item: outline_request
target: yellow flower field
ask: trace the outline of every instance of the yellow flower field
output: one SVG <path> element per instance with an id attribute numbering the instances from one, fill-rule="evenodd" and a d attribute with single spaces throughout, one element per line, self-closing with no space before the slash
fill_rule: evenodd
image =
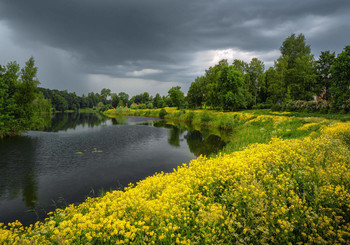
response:
<path id="1" fill-rule="evenodd" d="M 107 192 L 105 196 L 97 198 L 89 198 L 79 206 L 71 205 L 63 210 L 58 209 L 44 222 L 40 222 L 25 228 L 18 222 L 0 226 L 0 244 L 160 244 L 350 244 L 350 155 L 349 148 L 350 122 L 323 126 L 321 136 L 285 140 L 275 137 L 269 144 L 252 144 L 244 150 L 211 158 L 200 157 L 175 169 L 172 173 L 158 173 L 120 191 Z"/>

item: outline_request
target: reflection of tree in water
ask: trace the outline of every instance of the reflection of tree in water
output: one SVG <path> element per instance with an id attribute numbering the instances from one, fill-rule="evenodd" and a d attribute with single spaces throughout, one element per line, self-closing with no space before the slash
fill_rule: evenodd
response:
<path id="1" fill-rule="evenodd" d="M 2 156 L 0 159 L 0 199 L 16 199 L 22 192 L 22 199 L 29 209 L 33 209 L 37 200 L 37 183 L 35 169 L 35 146 L 36 140 L 28 137 L 17 137 L 15 138 L 0 140 L 0 155 Z"/>
<path id="2" fill-rule="evenodd" d="M 165 121 L 160 121 L 154 122 L 154 127 L 161 127 L 170 129 L 169 134 L 168 140 L 169 144 L 178 147 L 180 146 L 180 138 L 181 134 L 187 131 L 187 133 L 184 137 L 186 140 L 190 150 L 195 156 L 215 154 L 225 146 L 227 141 L 226 142 L 220 137 L 212 133 L 214 132 L 208 128 L 203 127 L 199 130 L 195 130 L 192 124 L 188 123 L 176 122 L 171 122 L 176 125 L 169 124 Z M 228 138 L 227 132 L 221 132 L 224 138 Z"/>
<path id="3" fill-rule="evenodd" d="M 178 147 L 180 146 L 180 134 L 182 133 L 180 129 L 176 127 L 172 127 L 170 130 L 168 140 L 169 144 L 173 146 Z"/>
<path id="4" fill-rule="evenodd" d="M 115 125 L 126 125 L 127 123 L 127 118 L 122 116 L 117 116 L 113 118 L 111 118 L 112 120 L 112 124 Z"/>
<path id="5" fill-rule="evenodd" d="M 203 155 L 207 155 L 207 156 L 211 154 L 216 153 L 226 145 L 226 143 L 222 141 L 220 137 L 215 135 L 209 134 L 211 135 L 207 135 L 207 137 L 203 137 L 202 133 L 198 131 L 194 130 L 195 131 L 188 132 L 185 138 L 189 147 L 190 151 L 196 156 Z"/>
<path id="6" fill-rule="evenodd" d="M 58 113 L 54 114 L 51 120 L 51 127 L 45 128 L 45 131 L 50 132 L 56 132 L 61 130 L 74 129 L 78 126 L 81 125 L 84 127 L 86 125 L 93 128 L 93 127 L 98 126 L 110 119 L 109 118 L 101 114 L 97 113 L 77 113 L 73 112 L 75 113 Z"/>

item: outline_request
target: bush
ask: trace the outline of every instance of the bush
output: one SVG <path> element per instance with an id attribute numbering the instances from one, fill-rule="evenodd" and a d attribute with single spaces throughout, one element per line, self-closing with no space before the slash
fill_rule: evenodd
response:
<path id="1" fill-rule="evenodd" d="M 257 104 L 252 106 L 252 109 L 269 109 L 274 105 L 267 103 L 259 103 Z"/>
<path id="2" fill-rule="evenodd" d="M 221 129 L 228 130 L 232 130 L 234 128 L 235 124 L 235 117 L 231 115 L 230 115 L 222 114 L 224 115 L 220 115 L 218 119 L 218 127 Z"/>
<path id="3" fill-rule="evenodd" d="M 194 112 L 190 112 L 186 114 L 185 119 L 186 121 L 191 122 L 192 122 L 195 116 L 195 113 Z"/>
<path id="4" fill-rule="evenodd" d="M 202 124 L 208 124 L 212 119 L 212 118 L 208 111 L 203 111 L 205 112 L 201 112 L 200 115 L 200 120 Z"/>
<path id="5" fill-rule="evenodd" d="M 164 108 L 162 108 L 159 113 L 159 117 L 162 119 L 164 119 L 167 114 L 168 114 Z"/>
<path id="6" fill-rule="evenodd" d="M 282 107 L 280 106 L 281 105 L 275 104 L 271 106 L 271 110 L 274 111 L 281 111 Z"/>

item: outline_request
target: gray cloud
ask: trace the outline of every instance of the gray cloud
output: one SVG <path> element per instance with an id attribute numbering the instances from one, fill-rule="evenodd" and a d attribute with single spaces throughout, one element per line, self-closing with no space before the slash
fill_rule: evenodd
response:
<path id="1" fill-rule="evenodd" d="M 150 92 L 156 92 L 155 81 L 164 83 L 161 90 L 166 91 L 164 84 L 182 84 L 185 91 L 194 78 L 206 69 L 210 59 L 204 62 L 205 57 L 199 54 L 213 54 L 212 50 L 234 49 L 254 55 L 270 64 L 275 57 L 268 55 L 264 58 L 264 54 L 276 53 L 284 39 L 290 34 L 303 32 L 315 55 L 324 50 L 340 52 L 349 41 L 350 1 L 321 1 L 311 0 L 307 1 L 267 0 L 236 1 L 222 0 L 217 1 L 203 0 L 179 0 L 175 1 L 163 0 L 138 1 L 134 0 L 102 0 L 98 1 L 78 0 L 74 1 L 0 0 L 0 22 L 12 32 L 4 37 L 0 32 L 0 38 L 11 40 L 11 45 L 31 51 L 38 62 L 41 79 L 45 79 L 44 85 L 57 88 L 68 88 L 82 93 L 89 89 L 98 89 L 95 82 L 93 87 L 89 87 L 87 80 L 91 74 L 96 78 L 103 75 L 119 79 L 113 80 L 116 84 L 122 78 L 135 78 L 135 84 L 141 84 L 140 78 L 146 82 L 152 80 L 153 87 Z M 2 48 L 0 52 L 8 52 L 17 53 L 15 57 L 20 56 L 19 50 Z M 130 87 L 128 93 L 134 93 Z M 159 72 L 144 72 L 154 70 Z M 25 56 L 29 52 L 22 52 Z"/>

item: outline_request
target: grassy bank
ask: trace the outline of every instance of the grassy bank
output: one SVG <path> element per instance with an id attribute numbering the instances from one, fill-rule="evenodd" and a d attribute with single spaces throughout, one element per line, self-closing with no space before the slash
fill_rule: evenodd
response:
<path id="1" fill-rule="evenodd" d="M 350 123 L 334 122 L 321 119 L 300 119 L 300 122 L 285 116 L 257 115 L 247 113 L 219 115 L 213 122 L 218 122 L 220 117 L 230 117 L 237 127 L 244 127 L 270 125 L 272 131 L 276 131 L 276 135 L 285 135 L 286 139 L 274 138 L 268 143 L 249 145 L 243 150 L 221 155 L 214 158 L 201 157 L 179 167 L 171 173 L 158 173 L 120 191 L 107 192 L 104 197 L 90 198 L 80 205 L 71 205 L 64 210 L 58 209 L 45 221 L 24 228 L 18 221 L 0 228 L 0 243 L 9 244 L 151 244 L 273 244 L 309 244 L 313 243 L 328 244 L 348 244 L 350 240 Z M 192 118 L 195 124 L 197 119 L 200 112 Z M 214 123 L 207 125 L 213 127 Z"/>
<path id="2" fill-rule="evenodd" d="M 319 129 L 323 126 L 329 125 L 335 121 L 320 117 L 316 117 L 304 115 L 304 117 L 297 117 L 288 112 L 273 112 L 270 110 L 254 110 L 238 112 L 224 112 L 200 110 L 178 110 L 174 108 L 165 108 L 162 115 L 161 109 L 147 110 L 133 110 L 126 108 L 119 108 L 115 110 L 108 110 L 105 114 L 113 118 L 118 115 L 131 116 L 141 116 L 154 117 L 158 118 L 162 117 L 167 119 L 170 124 L 177 121 L 186 122 L 195 127 L 200 126 L 216 129 L 231 131 L 231 136 L 228 143 L 222 151 L 222 153 L 229 153 L 238 150 L 242 150 L 249 145 L 255 143 L 266 143 L 275 137 L 286 139 L 300 138 L 310 135 L 316 136 L 320 133 Z"/>

